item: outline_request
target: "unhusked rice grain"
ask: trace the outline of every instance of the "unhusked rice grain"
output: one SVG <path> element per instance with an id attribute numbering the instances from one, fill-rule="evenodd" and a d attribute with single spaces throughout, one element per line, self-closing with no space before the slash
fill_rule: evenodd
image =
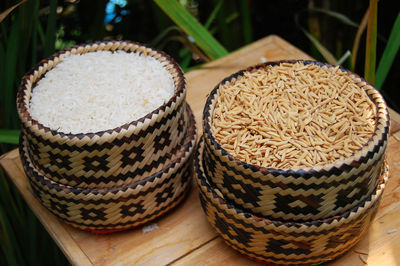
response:
<path id="1" fill-rule="evenodd" d="M 265 167 L 285 169 L 295 169 L 320 165 L 325 165 L 351 156 L 367 143 L 375 130 L 376 118 L 376 108 L 363 89 L 356 85 L 353 77 L 342 71 L 337 67 L 318 66 L 314 64 L 305 64 L 298 62 L 294 64 L 285 63 L 275 66 L 269 66 L 244 72 L 243 76 L 221 85 L 218 92 L 217 101 L 213 112 L 211 129 L 213 134 L 222 147 L 235 157 L 249 163 Z"/>
<path id="2" fill-rule="evenodd" d="M 124 51 L 99 51 L 78 55 L 65 56 L 57 66 L 45 74 L 33 89 L 30 104 L 30 113 L 33 119 L 53 130 L 72 134 L 95 132 L 115 128 L 138 119 L 151 112 L 169 100 L 174 94 L 174 82 L 172 76 L 166 69 L 163 63 L 150 56 L 137 53 L 128 53 Z"/>

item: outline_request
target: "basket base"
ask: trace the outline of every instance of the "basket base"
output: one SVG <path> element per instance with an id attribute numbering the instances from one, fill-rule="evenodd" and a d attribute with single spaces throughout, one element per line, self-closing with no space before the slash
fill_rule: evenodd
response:
<path id="1" fill-rule="evenodd" d="M 93 234 L 99 235 L 103 235 L 113 233 L 124 231 L 137 228 L 157 219 L 161 218 L 168 213 L 173 211 L 179 205 L 185 200 L 190 193 L 191 187 L 191 182 L 189 182 L 189 184 L 182 194 L 176 198 L 174 202 L 169 205 L 168 207 L 157 214 L 141 222 L 125 227 L 121 228 L 99 229 L 90 228 L 67 221 L 61 220 L 64 222 L 70 225 L 75 228 L 89 232 Z"/>

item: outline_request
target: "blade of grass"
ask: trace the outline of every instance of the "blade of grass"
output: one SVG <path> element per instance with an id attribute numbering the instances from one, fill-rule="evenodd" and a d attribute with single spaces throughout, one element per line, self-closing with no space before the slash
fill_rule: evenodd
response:
<path id="1" fill-rule="evenodd" d="M 149 44 L 150 46 L 154 47 L 160 43 L 170 32 L 177 31 L 180 33 L 184 33 L 180 30 L 180 28 L 176 26 L 171 26 L 166 28 L 163 31 L 157 35 Z"/>
<path id="2" fill-rule="evenodd" d="M 343 55 L 337 62 L 337 65 L 339 65 L 343 64 L 344 60 L 345 61 L 350 57 L 351 53 L 348 49 Z"/>
<path id="3" fill-rule="evenodd" d="M 180 54 L 179 52 L 181 58 L 183 58 L 180 62 L 179 64 L 184 72 L 186 72 L 187 68 L 188 68 L 190 63 L 192 59 L 192 54 L 190 50 L 186 47 L 185 46 L 182 50 L 181 48 Z"/>
<path id="4" fill-rule="evenodd" d="M 378 0 L 370 0 L 367 31 L 366 45 L 366 49 L 365 70 L 364 68 L 365 73 L 364 76 L 366 80 L 372 84 L 374 84 L 375 79 L 376 57 L 376 53 L 377 31 L 377 11 L 378 7 L 377 4 Z"/>
<path id="5" fill-rule="evenodd" d="M 19 142 L 19 130 L 12 130 L 0 129 L 0 141 L 1 143 L 18 144 Z"/>
<path id="6" fill-rule="evenodd" d="M 54 53 L 55 51 L 56 30 L 56 16 L 57 4 L 57 0 L 50 0 L 50 11 L 47 22 L 47 25 L 45 37 L 44 56 L 47 57 Z"/>
<path id="7" fill-rule="evenodd" d="M 253 39 L 253 35 L 251 22 L 251 18 L 249 4 L 249 0 L 241 0 L 240 3 L 240 7 L 241 11 L 240 13 L 242 20 L 243 34 L 244 40 L 246 44 L 250 43 Z"/>
<path id="8" fill-rule="evenodd" d="M 181 36 L 172 36 L 167 40 L 169 41 L 171 40 L 180 42 L 181 43 L 191 51 L 193 55 L 194 54 L 197 55 L 200 59 L 206 62 L 209 62 L 210 60 L 202 51 L 188 40 L 188 38 Z"/>
<path id="9" fill-rule="evenodd" d="M 11 117 L 12 117 L 15 105 L 14 88 L 15 74 L 17 65 L 17 61 L 19 45 L 19 33 L 21 21 L 20 16 L 20 12 L 12 24 L 6 48 L 7 47 L 4 64 L 8 67 L 4 67 L 4 86 L 3 88 L 4 92 L 3 118 L 3 128 L 11 128 Z"/>
<path id="10" fill-rule="evenodd" d="M 42 26 L 40 22 L 40 21 L 39 19 L 38 24 L 37 31 L 39 35 L 41 43 L 44 47 L 45 44 L 45 34 Z"/>
<path id="11" fill-rule="evenodd" d="M 16 8 L 20 5 L 28 1 L 26 0 L 24 0 L 20 2 L 9 8 L 1 13 L 0 14 L 0 23 L 7 17 L 9 13 L 10 13 Z"/>
<path id="12" fill-rule="evenodd" d="M 368 8 L 364 15 L 360 24 L 357 31 L 354 42 L 353 41 L 352 56 L 351 64 L 353 69 L 355 69 L 356 65 L 356 63 L 357 55 L 360 43 L 361 37 L 367 26 L 368 21 L 369 9 L 370 8 Z"/>
<path id="13" fill-rule="evenodd" d="M 313 36 L 305 30 L 304 29 L 302 30 L 307 37 L 317 49 L 328 63 L 336 66 L 337 62 L 335 58 L 331 52 L 326 48 Z"/>
<path id="14" fill-rule="evenodd" d="M 17 261 L 19 260 L 17 259 L 22 259 L 21 253 L 19 251 L 18 247 L 19 247 L 16 241 L 12 228 L 5 211 L 4 212 L 3 206 L 0 206 L 0 221 L 2 234 L 1 236 L 2 240 L 0 242 L 1 247 L 3 250 L 4 255 L 6 255 L 6 258 L 8 265 L 21 265 L 21 263 Z"/>
<path id="15" fill-rule="evenodd" d="M 222 45 L 228 49 L 232 43 L 231 38 L 231 32 L 232 28 L 227 24 L 230 22 L 227 22 L 230 16 L 229 12 L 232 4 L 229 2 L 225 2 L 223 7 L 218 14 L 216 18 L 216 23 L 217 35 Z"/>
<path id="16" fill-rule="evenodd" d="M 214 21 L 216 17 L 222 6 L 223 2 L 223 0 L 219 0 L 217 4 L 216 5 L 208 18 L 205 23 L 204 26 L 206 29 L 210 29 L 209 28 Z"/>
<path id="17" fill-rule="evenodd" d="M 27 69 L 29 67 L 30 55 L 28 60 L 28 55 L 30 51 L 31 40 L 32 38 L 32 34 L 35 30 L 32 29 L 33 21 L 33 17 L 34 13 L 31 11 L 34 9 L 35 1 L 29 1 L 18 9 L 21 14 L 21 27 L 19 31 L 19 40 L 21 40 L 19 46 L 17 60 L 18 58 L 16 72 L 14 75 L 14 92 L 17 89 L 21 78 L 25 74 Z M 11 129 L 19 128 L 20 124 L 19 119 L 15 111 L 13 111 L 11 118 Z"/>
<path id="18" fill-rule="evenodd" d="M 154 0 L 160 8 L 187 34 L 192 37 L 197 45 L 212 59 L 216 59 L 224 56 L 228 54 L 228 52 L 207 30 L 180 4 L 175 0 Z"/>
<path id="19" fill-rule="evenodd" d="M 37 228 L 38 226 L 37 220 L 34 214 L 29 210 L 28 209 L 27 216 L 27 225 L 29 229 L 28 247 L 27 247 L 29 251 L 29 260 L 33 262 L 37 262 L 37 248 L 36 248 L 38 236 Z"/>
<path id="20" fill-rule="evenodd" d="M 34 4 L 33 15 L 33 23 L 32 42 L 32 48 L 31 52 L 32 56 L 31 61 L 31 66 L 33 66 L 37 61 L 38 34 L 38 30 L 37 30 L 39 23 L 39 14 L 38 16 L 39 8 L 39 2 L 40 1 L 36 0 Z"/>
<path id="21" fill-rule="evenodd" d="M 2 43 L 0 43 L 0 62 L 5 62 L 5 49 Z M 5 64 L 0 64 L 0 80 L 4 81 L 5 80 L 4 73 Z M 1 91 L 0 89 L 0 106 L 5 106 L 4 105 L 5 91 L 3 88 Z M 0 120 L 0 121 L 4 118 L 0 116 Z M 1 107 L 0 108 L 0 114 L 1 116 L 2 110 L 1 112 Z M 0 123 L 0 128 L 1 126 L 1 121 Z M 1 150 L 0 152 L 1 154 Z"/>
<path id="22" fill-rule="evenodd" d="M 335 18 L 344 24 L 357 28 L 359 25 L 346 16 L 344 14 L 327 9 L 321 8 L 309 8 L 308 10 L 312 12 L 314 12 L 324 14 L 329 16 Z"/>
<path id="23" fill-rule="evenodd" d="M 15 200 L 14 202 L 14 198 L 20 198 L 19 194 L 14 194 L 13 191 L 13 187 L 10 187 L 5 175 L 4 171 L 0 168 L 0 190 L 1 194 L 0 197 L 2 203 L 7 207 L 8 213 L 12 213 L 13 218 L 17 219 L 16 220 L 15 224 L 19 226 L 23 226 L 23 220 L 21 214 L 22 209 L 17 206 Z"/>
<path id="24" fill-rule="evenodd" d="M 6 45 L 8 41 L 8 24 L 7 26 L 6 21 L 5 21 L 1 23 L 0 22 L 1 32 L 1 36 L 0 41 L 1 41 L 3 46 L 7 46 Z"/>
<path id="25" fill-rule="evenodd" d="M 336 59 L 330 51 L 326 48 L 311 34 L 300 25 L 299 20 L 299 14 L 302 12 L 298 12 L 295 16 L 295 23 L 300 30 L 302 31 L 315 47 L 324 58 L 329 64 L 335 65 L 337 64 L 337 60 Z"/>
<path id="26" fill-rule="evenodd" d="M 387 44 L 385 48 L 381 58 L 376 72 L 375 83 L 375 88 L 380 89 L 384 82 L 387 76 L 395 58 L 398 51 L 400 47 L 400 12 L 396 19 L 393 27 Z"/>

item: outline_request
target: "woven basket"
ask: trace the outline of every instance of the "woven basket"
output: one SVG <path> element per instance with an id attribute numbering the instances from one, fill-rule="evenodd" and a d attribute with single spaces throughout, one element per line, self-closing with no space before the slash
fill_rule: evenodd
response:
<path id="1" fill-rule="evenodd" d="M 169 156 L 174 153 L 186 134 L 185 102 L 186 88 L 185 81 L 182 71 L 172 58 L 162 52 L 156 51 L 139 43 L 122 41 L 106 41 L 72 47 L 56 53 L 51 57 L 42 61 L 27 74 L 23 78 L 17 96 L 17 110 L 22 123 L 22 130 L 27 139 L 28 145 L 28 152 L 34 166 L 45 173 L 50 178 L 57 183 L 84 188 L 93 188 L 122 186 L 142 179 L 162 169 L 163 165 L 168 164 L 171 158 Z M 81 134 L 67 134 L 49 129 L 30 117 L 29 107 L 32 90 L 40 79 L 66 57 L 75 54 L 82 54 L 102 50 L 112 51 L 121 50 L 128 52 L 135 52 L 152 57 L 163 63 L 173 78 L 175 86 L 175 93 L 169 101 L 145 116 L 137 120 L 113 129 L 93 133 Z"/>
<path id="2" fill-rule="evenodd" d="M 39 170 L 35 168 L 27 151 L 27 139 L 22 133 L 20 148 L 21 160 L 34 192 L 43 205 L 55 215 L 65 221 L 78 228 L 95 232 L 110 232 L 114 230 L 122 230 L 140 225 L 158 217 L 178 204 L 183 198 L 190 184 L 191 170 L 191 159 L 197 135 L 193 113 L 189 110 L 190 122 L 184 143 L 177 152 L 176 159 L 171 162 L 160 171 L 141 180 L 127 185 L 117 187 L 96 189 L 73 187 L 54 182 Z"/>
<path id="3" fill-rule="evenodd" d="M 365 199 L 376 187 L 383 161 L 388 139 L 389 125 L 389 116 L 387 107 L 380 93 L 364 80 L 355 74 L 343 69 L 354 81 L 359 87 L 364 89 L 377 108 L 376 130 L 367 144 L 352 156 L 331 164 L 296 170 L 287 170 L 262 167 L 246 163 L 228 153 L 218 142 L 213 135 L 211 129 L 213 111 L 218 97 L 221 84 L 228 84 L 233 82 L 246 71 L 250 71 L 257 68 L 264 68 L 271 65 L 277 65 L 283 62 L 288 63 L 295 63 L 299 61 L 281 61 L 262 64 L 238 72 L 225 79 L 210 93 L 204 109 L 203 120 L 206 159 L 209 166 L 208 174 L 211 180 L 226 197 L 242 208 L 264 217 L 270 217 L 277 219 L 301 221 L 318 219 L 334 215 L 349 210 Z M 306 64 L 316 64 L 320 66 L 335 67 L 330 65 L 312 61 L 300 61 Z"/>
<path id="4" fill-rule="evenodd" d="M 201 142 L 195 156 L 195 178 L 200 189 L 200 197 L 203 209 L 209 221 L 216 230 L 220 234 L 227 244 L 239 252 L 257 261 L 280 264 L 309 264 L 330 261 L 343 254 L 356 244 L 365 234 L 378 209 L 380 201 L 388 176 L 388 169 L 386 164 L 381 174 L 377 187 L 362 201 L 350 210 L 329 218 L 304 222 L 286 222 L 258 217 L 239 208 L 224 197 L 220 191 L 210 183 L 204 171 L 203 150 L 203 143 Z"/>

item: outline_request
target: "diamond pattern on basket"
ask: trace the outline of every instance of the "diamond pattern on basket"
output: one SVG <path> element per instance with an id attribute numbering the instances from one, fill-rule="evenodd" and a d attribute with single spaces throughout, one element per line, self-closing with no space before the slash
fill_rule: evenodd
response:
<path id="1" fill-rule="evenodd" d="M 129 205 L 127 205 L 121 206 L 121 214 L 128 216 L 133 216 L 137 214 L 143 214 L 145 211 L 143 204 L 143 200 L 137 203 L 133 203 Z"/>
<path id="2" fill-rule="evenodd" d="M 144 155 L 145 149 L 143 149 L 144 145 L 143 143 L 138 146 L 134 146 L 132 149 L 128 150 L 123 150 L 121 153 L 122 156 L 121 161 L 121 168 L 125 168 L 125 167 L 133 165 L 136 161 L 142 161 L 144 158 L 143 153 Z"/>
<path id="3" fill-rule="evenodd" d="M 109 170 L 109 167 L 107 166 L 109 162 L 107 159 L 109 157 L 105 154 L 101 156 L 95 155 L 92 157 L 91 158 L 85 157 L 83 159 L 85 162 L 83 164 L 85 167 L 82 169 L 87 172 L 92 171 L 96 172 L 97 171 L 101 170 L 105 172 Z"/>
<path id="4" fill-rule="evenodd" d="M 81 208 L 80 211 L 81 215 L 84 220 L 100 220 L 104 221 L 108 219 L 106 217 L 106 213 L 103 210 L 99 209 L 92 208 L 88 209 L 84 208 Z"/>

